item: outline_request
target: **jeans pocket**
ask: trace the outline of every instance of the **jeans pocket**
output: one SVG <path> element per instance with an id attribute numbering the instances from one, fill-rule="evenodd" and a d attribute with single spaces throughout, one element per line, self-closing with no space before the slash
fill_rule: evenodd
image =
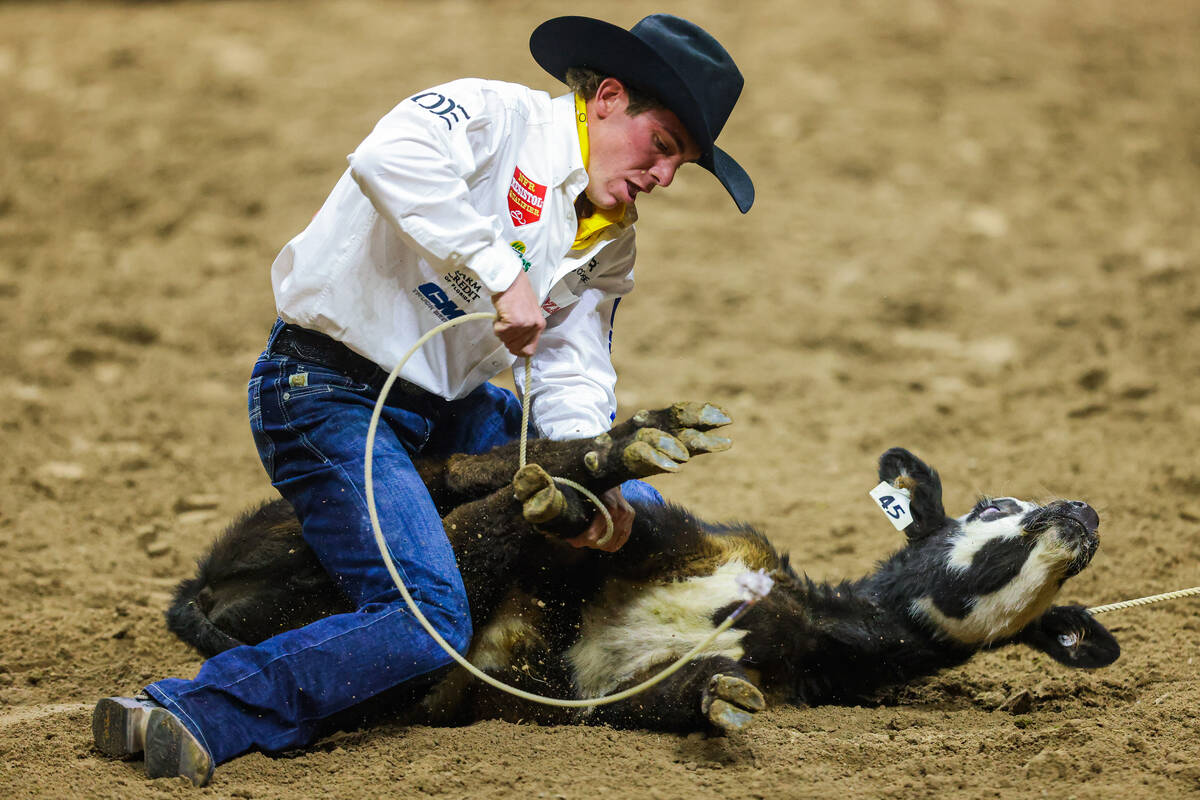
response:
<path id="1" fill-rule="evenodd" d="M 367 384 L 359 382 L 338 371 L 315 365 L 299 364 L 287 377 L 287 382 L 283 397 L 284 401 L 312 394 L 329 393 L 339 389 L 361 392 L 369 390 Z"/>
<path id="2" fill-rule="evenodd" d="M 248 385 L 248 406 L 249 420 L 253 439 L 261 461 L 270 479 L 274 482 L 275 476 L 274 472 L 275 449 L 274 444 L 266 432 L 263 424 L 262 403 L 262 376 L 256 376 L 251 379 Z"/>

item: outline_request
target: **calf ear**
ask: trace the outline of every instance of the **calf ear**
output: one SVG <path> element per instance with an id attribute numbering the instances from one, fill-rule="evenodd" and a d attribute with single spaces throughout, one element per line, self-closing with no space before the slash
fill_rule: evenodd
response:
<path id="1" fill-rule="evenodd" d="M 1038 619 L 1031 623 L 1017 636 L 1017 640 L 1045 653 L 1066 666 L 1081 668 L 1096 668 L 1106 666 L 1114 662 L 1120 656 L 1120 646 L 1110 632 L 1096 620 L 1082 605 L 1053 606 Z"/>
<path id="2" fill-rule="evenodd" d="M 899 488 L 906 488 L 910 493 L 910 509 L 915 521 L 905 529 L 906 536 L 911 540 L 922 538 L 941 529 L 946 520 L 942 499 L 942 486 L 937 472 L 904 448 L 891 448 L 881 456 L 879 462 L 879 478 Z"/>

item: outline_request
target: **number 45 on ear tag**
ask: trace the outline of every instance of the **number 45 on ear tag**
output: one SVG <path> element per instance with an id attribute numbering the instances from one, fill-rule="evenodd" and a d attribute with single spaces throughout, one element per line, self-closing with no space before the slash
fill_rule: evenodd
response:
<path id="1" fill-rule="evenodd" d="M 899 489 L 886 482 L 881 482 L 869 493 L 878 506 L 882 509 L 896 529 L 902 531 L 913 522 L 910 506 L 910 492 L 906 489 Z"/>

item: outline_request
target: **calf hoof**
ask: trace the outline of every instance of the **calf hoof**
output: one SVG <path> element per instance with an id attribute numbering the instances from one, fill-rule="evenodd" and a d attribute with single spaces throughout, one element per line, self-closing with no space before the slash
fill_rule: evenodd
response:
<path id="1" fill-rule="evenodd" d="M 653 428 L 643 428 L 637 432 L 632 443 L 626 446 L 622 452 L 622 461 L 626 469 L 636 477 L 644 477 L 665 472 L 676 472 L 680 464 L 689 460 L 689 451 L 678 439 L 663 431 Z"/>
<path id="2" fill-rule="evenodd" d="M 671 429 L 693 428 L 707 430 L 728 425 L 733 421 L 726 412 L 718 406 L 709 403 L 693 402 L 681 402 L 660 410 L 641 410 L 633 415 L 632 420 L 637 427 L 661 427 Z"/>
<path id="3" fill-rule="evenodd" d="M 677 432 L 676 436 L 691 454 L 720 452 L 730 449 L 733 441 L 729 438 L 691 428 L 686 428 Z"/>
<path id="4" fill-rule="evenodd" d="M 733 676 L 718 674 L 713 676 L 705 690 L 702 700 L 702 709 L 711 724 L 723 732 L 739 731 L 747 727 L 754 719 L 757 712 L 765 709 L 765 700 L 759 690 L 749 681 Z"/>
<path id="5" fill-rule="evenodd" d="M 710 429 L 730 424 L 732 420 L 724 410 L 718 406 L 709 403 L 691 402 L 674 403 L 670 408 L 670 413 L 675 426 L 681 428 L 687 428 Z"/>
<path id="6" fill-rule="evenodd" d="M 529 464 L 517 471 L 512 483 L 515 498 L 522 502 L 522 514 L 525 520 L 533 524 L 542 524 L 557 518 L 565 509 L 566 499 L 549 474 L 537 464 Z"/>
<path id="7" fill-rule="evenodd" d="M 640 428 L 661 428 L 674 436 L 693 454 L 722 451 L 729 449 L 732 443 L 730 439 L 710 432 L 714 429 L 730 424 L 733 419 L 720 407 L 709 403 L 693 402 L 682 402 L 657 411 L 639 411 L 632 418 L 633 423 Z"/>

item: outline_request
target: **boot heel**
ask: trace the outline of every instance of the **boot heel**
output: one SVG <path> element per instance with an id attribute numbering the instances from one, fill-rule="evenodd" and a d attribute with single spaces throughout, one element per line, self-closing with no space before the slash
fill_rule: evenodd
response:
<path id="1" fill-rule="evenodd" d="M 151 711 L 159 706 L 149 699 L 118 697 L 110 697 L 99 700 L 94 710 L 92 724 L 94 740 L 97 748 L 106 755 L 116 758 L 128 758 L 143 753 L 145 745 L 145 735 Z"/>

